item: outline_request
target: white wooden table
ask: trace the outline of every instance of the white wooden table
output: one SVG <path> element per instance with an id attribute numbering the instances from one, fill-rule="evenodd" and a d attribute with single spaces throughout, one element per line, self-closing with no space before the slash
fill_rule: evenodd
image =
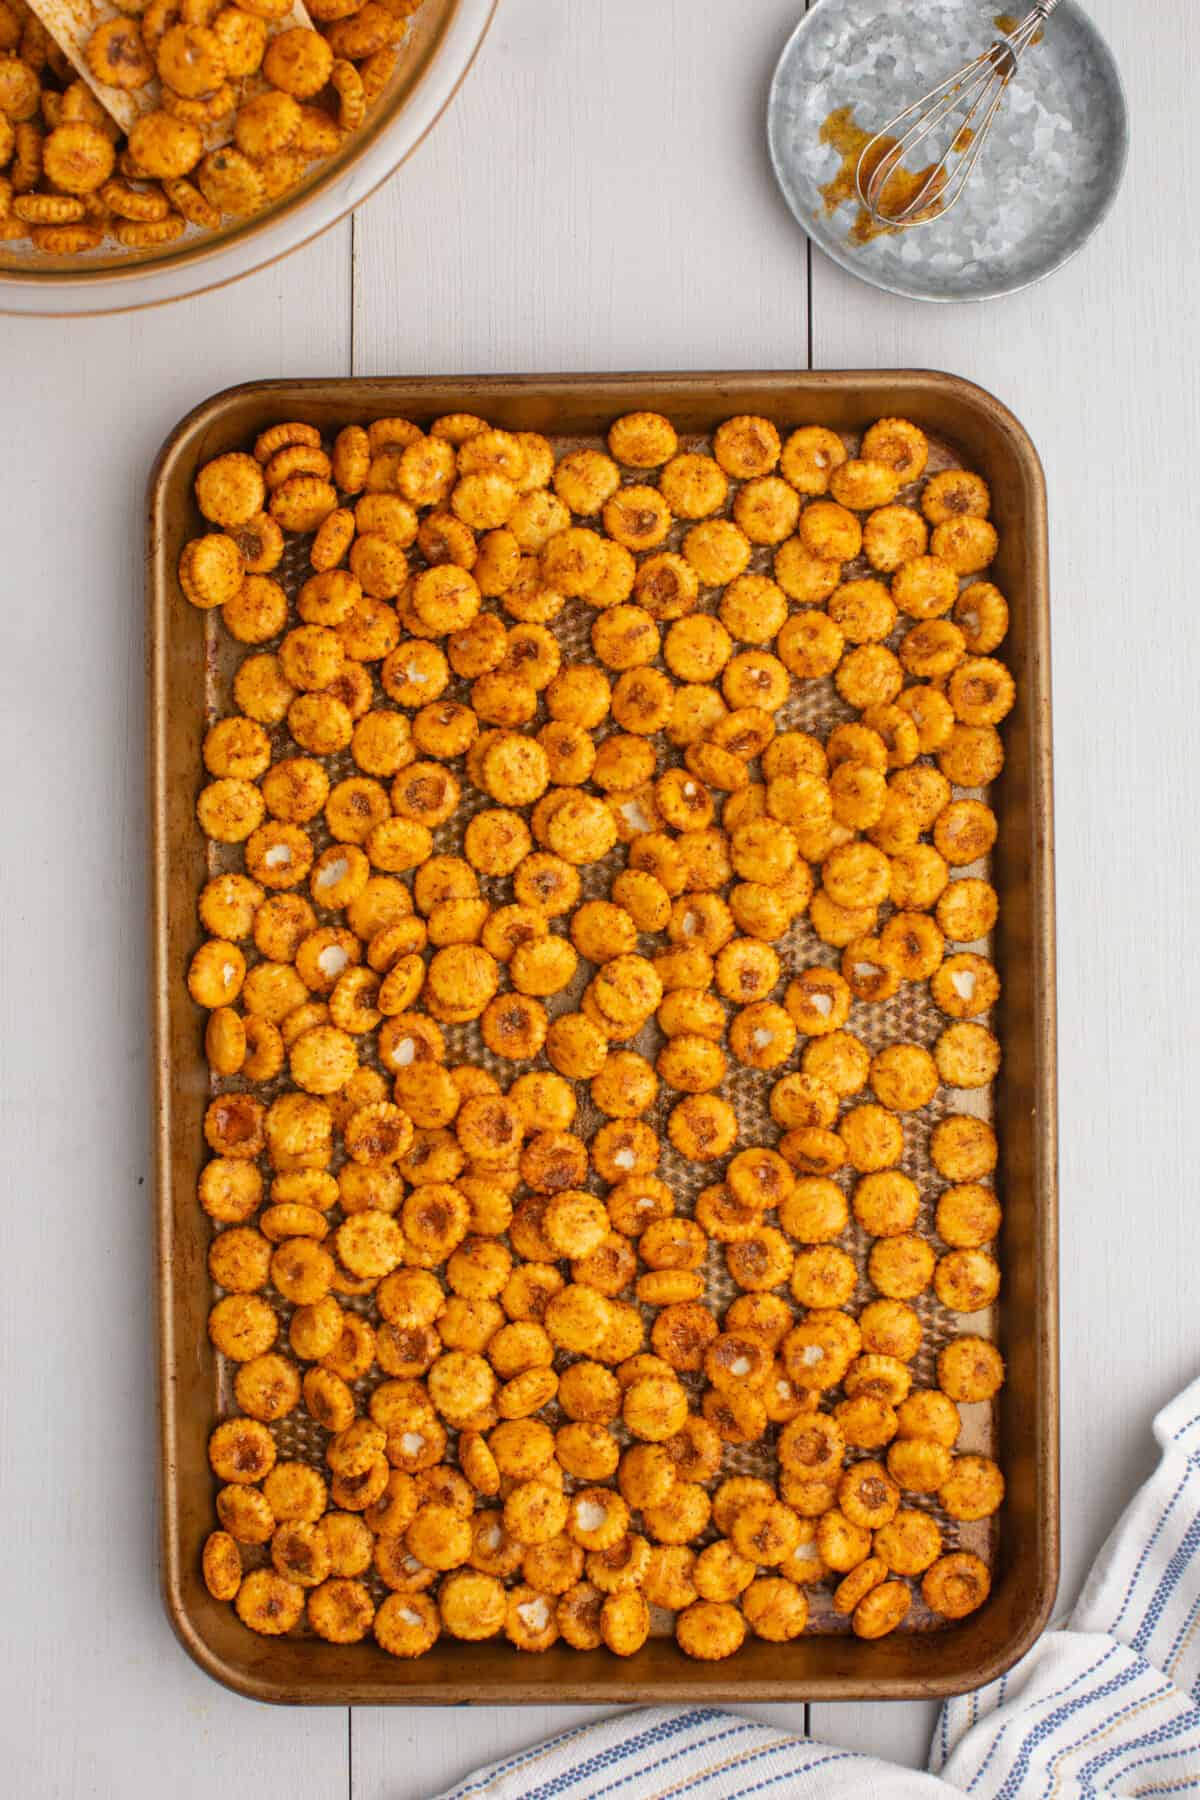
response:
<path id="1" fill-rule="evenodd" d="M 1200 990 L 1193 891 L 1200 861 L 1197 546 L 1200 536 L 1200 376 L 1193 344 L 1200 238 L 1179 199 L 1200 45 L 1191 0 L 1091 0 L 1130 83 L 1135 143 L 1127 187 L 1104 233 L 1049 284 L 981 309 L 908 305 L 856 284 L 807 249 L 772 186 L 762 136 L 767 75 L 803 0 L 504 0 L 474 73 L 427 144 L 358 217 L 275 269 L 206 298 L 146 314 L 51 326 L 0 319 L 0 781 L 0 1144 L 5 1282 L 0 1307 L 0 1738 L 5 1792 L 33 1797 L 263 1794 L 297 1800 L 422 1800 L 478 1764 L 585 1715 L 584 1709 L 295 1711 L 257 1707 L 216 1687 L 177 1650 L 158 1603 L 155 1574 L 140 573 L 143 483 L 158 443 L 184 410 L 226 384 L 267 375 L 922 365 L 962 372 L 996 391 L 1026 422 L 1050 478 L 1054 588 L 1062 1058 L 1064 1594 L 1069 1597 L 1128 1493 L 1152 1463 L 1148 1416 L 1196 1370 L 1195 1067 Z M 924 1755 L 931 1708 L 767 1708 L 799 1729 L 917 1764 Z"/>

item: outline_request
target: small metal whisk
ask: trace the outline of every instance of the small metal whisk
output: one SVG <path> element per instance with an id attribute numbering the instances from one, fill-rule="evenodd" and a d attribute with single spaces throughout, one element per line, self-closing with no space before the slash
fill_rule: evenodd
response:
<path id="1" fill-rule="evenodd" d="M 989 131 L 1023 53 L 1060 1 L 1039 0 L 1012 32 L 997 39 L 985 52 L 897 115 L 868 141 L 859 158 L 856 171 L 857 194 L 870 219 L 881 228 L 904 229 L 945 215 L 961 198 L 981 153 Z M 939 160 L 929 168 L 915 193 L 896 196 L 905 202 L 892 208 L 888 203 L 888 184 L 911 153 L 935 132 L 944 146 Z M 952 167 L 950 158 L 957 148 L 961 153 Z"/>

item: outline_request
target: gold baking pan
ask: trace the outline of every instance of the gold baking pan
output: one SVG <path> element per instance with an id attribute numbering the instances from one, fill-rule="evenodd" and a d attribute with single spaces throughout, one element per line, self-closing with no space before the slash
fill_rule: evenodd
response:
<path id="1" fill-rule="evenodd" d="M 206 401 L 180 424 L 162 449 L 150 482 L 148 534 L 149 781 L 152 828 L 154 1079 L 158 1161 L 156 1203 L 162 1479 L 162 1577 L 168 1616 L 187 1651 L 212 1677 L 253 1698 L 286 1703 L 594 1703 L 899 1699 L 951 1695 L 993 1679 L 1029 1647 L 1048 1620 L 1059 1568 L 1054 914 L 1046 500 L 1040 460 L 1023 428 L 994 397 L 955 376 L 919 371 L 286 381 L 246 384 Z M 418 1661 L 396 1661 L 371 1643 L 342 1648 L 310 1637 L 258 1638 L 203 1586 L 199 1552 L 214 1521 L 206 1442 L 225 1393 L 225 1376 L 207 1338 L 209 1222 L 195 1200 L 209 1087 L 200 1020 L 182 977 L 198 938 L 195 899 L 208 873 L 208 848 L 194 816 L 203 735 L 223 687 L 216 619 L 186 604 L 174 578 L 181 545 L 204 526 L 192 499 L 192 476 L 205 459 L 248 444 L 266 425 L 298 416 L 333 434 L 346 422 L 471 410 L 510 430 L 537 430 L 554 439 L 599 439 L 614 416 L 640 408 L 666 412 L 682 435 L 704 436 L 730 414 L 764 413 L 784 429 L 813 422 L 852 434 L 880 416 L 905 415 L 990 482 L 1001 547 L 993 575 L 1011 603 L 1011 630 L 1003 652 L 1017 680 L 1018 703 L 1006 726 L 1007 766 L 990 796 L 1000 823 L 990 871 L 1002 904 L 991 948 L 1005 987 L 994 1024 L 1006 1056 L 990 1105 L 999 1130 L 1003 1292 L 990 1329 L 1008 1361 L 1008 1381 L 986 1423 L 986 1445 L 1007 1475 L 1007 1500 L 986 1544 L 995 1583 L 987 1604 L 959 1624 L 904 1630 L 872 1643 L 833 1630 L 830 1620 L 785 1647 L 750 1639 L 733 1659 L 716 1664 L 688 1661 L 670 1637 L 652 1637 L 632 1659 L 556 1647 L 542 1656 L 519 1655 L 505 1640 L 473 1644 L 443 1638 Z"/>

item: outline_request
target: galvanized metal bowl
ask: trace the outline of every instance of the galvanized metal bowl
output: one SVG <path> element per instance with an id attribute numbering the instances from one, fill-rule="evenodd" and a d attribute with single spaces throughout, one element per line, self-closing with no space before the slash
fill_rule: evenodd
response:
<path id="1" fill-rule="evenodd" d="M 362 129 L 350 136 L 337 155 L 313 165 L 305 181 L 251 219 L 233 220 L 216 232 L 191 231 L 172 245 L 158 250 L 128 251 L 112 245 L 82 256 L 54 258 L 19 243 L 0 246 L 0 313 L 61 316 L 114 312 L 170 301 L 228 283 L 297 249 L 365 200 L 415 149 L 455 95 L 487 30 L 498 0 L 426 0 L 413 18 L 389 86 Z"/>
<path id="2" fill-rule="evenodd" d="M 773 167 L 787 203 L 811 240 L 851 274 L 904 297 L 942 302 L 991 299 L 1041 281 L 1075 254 L 1103 221 L 1120 185 L 1129 149 L 1128 113 L 1120 74 L 1108 46 L 1076 0 L 1064 0 L 1047 23 L 1043 40 L 1025 53 L 965 194 L 947 217 L 863 241 L 856 239 L 857 202 L 832 205 L 823 191 L 839 171 L 842 156 L 820 134 L 829 115 L 847 106 L 869 134 L 984 49 L 1002 29 L 1000 0 L 822 0 L 797 24 L 776 67 L 768 104 L 768 141 Z M 1027 9 L 1024 0 L 1003 0 L 1017 18 Z"/>

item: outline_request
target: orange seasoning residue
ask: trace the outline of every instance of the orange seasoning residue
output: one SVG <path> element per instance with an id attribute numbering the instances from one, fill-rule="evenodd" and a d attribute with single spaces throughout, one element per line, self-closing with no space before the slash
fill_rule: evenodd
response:
<path id="1" fill-rule="evenodd" d="M 951 146 L 952 151 L 959 153 L 965 152 L 973 141 L 976 134 L 972 127 L 964 126 L 956 136 Z"/>
<path id="2" fill-rule="evenodd" d="M 857 172 L 861 157 L 875 133 L 856 124 L 851 105 L 832 110 L 821 126 L 820 141 L 831 145 L 843 158 L 837 174 L 820 189 L 827 216 L 843 203 L 857 199 Z M 880 197 L 879 212 L 898 215 L 911 203 L 934 172 L 935 165 L 931 164 L 916 172 L 899 166 L 888 175 Z M 878 236 L 894 232 L 898 227 L 878 224 L 861 204 L 849 234 L 852 241 L 863 245 Z M 895 137 L 881 137 L 864 169 L 868 176 L 898 147 Z M 937 175 L 928 204 L 919 215 L 922 220 L 934 217 L 941 209 L 940 194 L 945 185 L 945 174 Z"/>
<path id="3" fill-rule="evenodd" d="M 1008 36 L 1017 29 L 1021 21 L 1015 15 L 1005 13 L 993 17 L 993 24 L 1003 35 Z M 1044 28 L 1039 28 L 1031 38 L 1030 45 L 1035 46 L 1043 42 Z"/>

